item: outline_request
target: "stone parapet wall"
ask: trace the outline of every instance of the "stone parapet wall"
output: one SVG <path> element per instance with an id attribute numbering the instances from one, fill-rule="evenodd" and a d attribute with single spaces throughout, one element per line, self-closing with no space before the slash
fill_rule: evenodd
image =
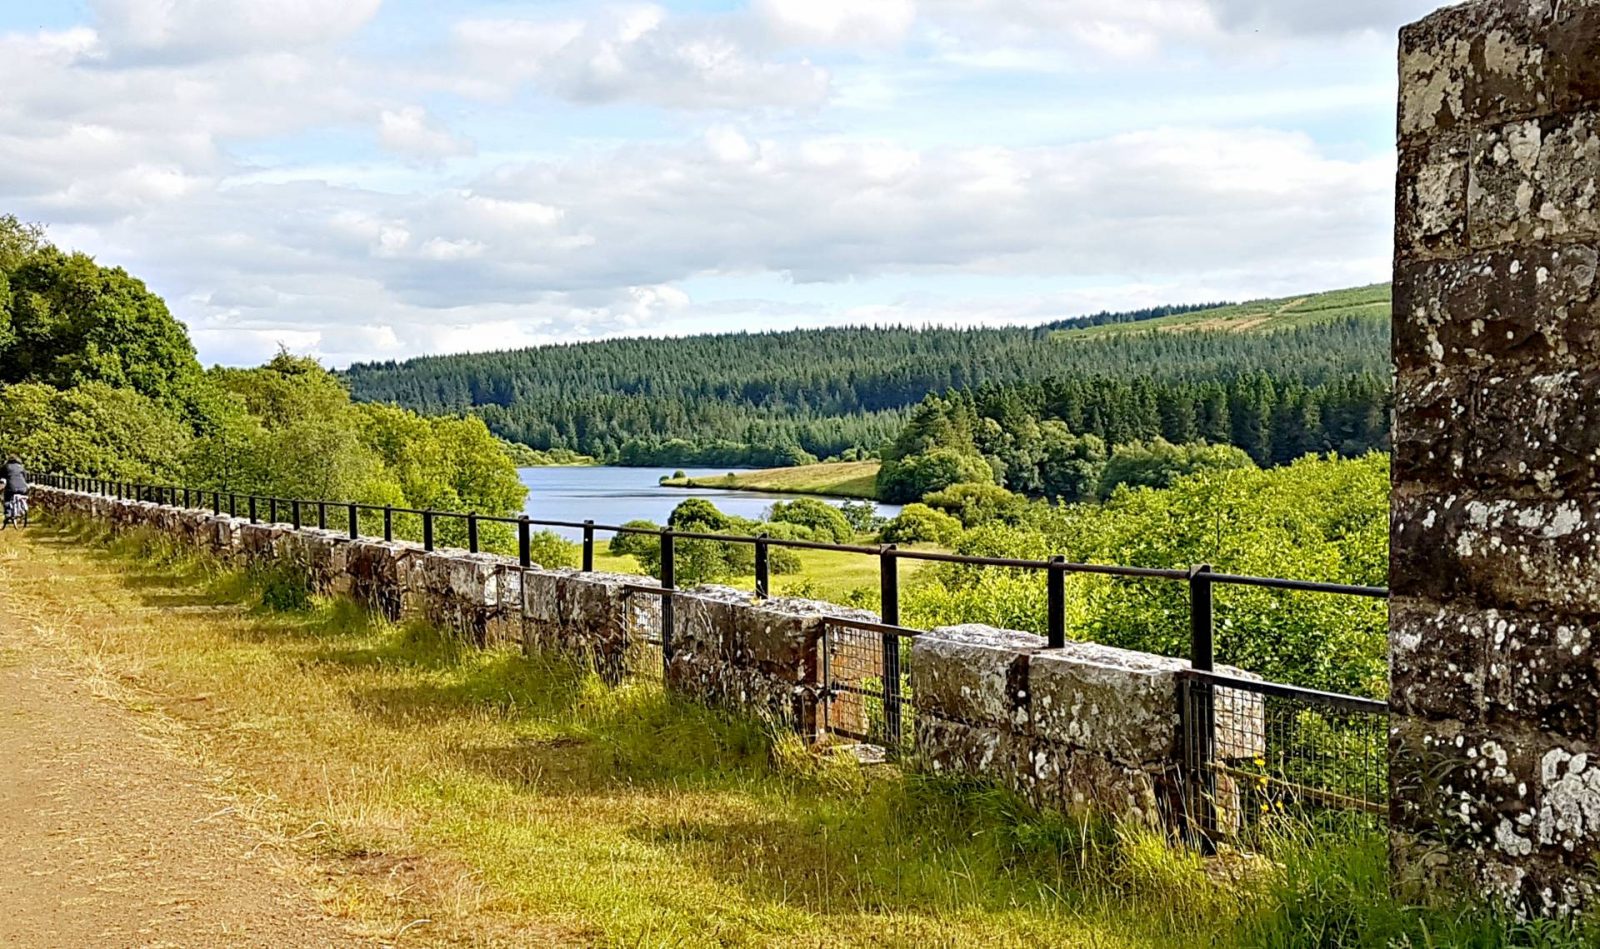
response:
<path id="1" fill-rule="evenodd" d="M 1039 637 L 981 627 L 954 627 L 910 637 L 908 718 L 914 719 L 915 765 L 940 773 L 980 777 L 1014 789 L 1040 806 L 1070 810 L 1090 808 L 1154 823 L 1179 817 L 1178 676 L 1186 662 L 1081 643 L 1050 651 Z M 662 630 L 663 599 L 645 590 L 657 583 L 641 576 L 521 567 L 506 558 L 349 536 L 333 531 L 261 523 L 199 511 L 40 487 L 35 496 L 39 509 L 107 521 L 115 531 L 150 529 L 241 567 L 300 571 L 316 593 L 348 596 L 392 620 L 422 618 L 477 646 L 512 645 L 576 658 L 613 683 L 664 660 L 645 651 L 646 641 Z M 782 597 L 759 600 L 746 591 L 710 586 L 673 594 L 664 673 L 669 689 L 707 705 L 758 716 L 817 742 L 824 739 L 824 656 L 831 621 L 877 622 L 876 614 L 816 601 Z M 1245 735 L 1246 747 L 1218 749 L 1221 757 L 1258 755 L 1261 709 L 1236 702 L 1216 710 L 1228 733 Z M 864 665 L 847 671 L 855 681 L 872 674 Z"/>
<path id="2" fill-rule="evenodd" d="M 1391 752 L 1391 813 L 1397 865 L 1413 877 L 1456 874 L 1530 912 L 1563 913 L 1593 900 L 1600 843 L 1600 770 L 1589 765 L 1600 735 L 1600 463 L 1600 120 L 1600 2 L 1593 0 L 1480 0 L 1441 11 L 1402 32 L 1394 295 L 1395 418 L 1391 634 L 1395 723 Z"/>
<path id="3" fill-rule="evenodd" d="M 820 703 L 822 698 L 821 649 L 826 618 L 877 621 L 878 615 L 823 602 L 784 597 L 756 600 L 749 592 L 709 585 L 674 597 L 670 663 L 667 667 L 667 681 L 674 689 L 715 706 L 755 710 L 765 717 L 785 723 L 810 740 L 820 739 Z"/>
<path id="4" fill-rule="evenodd" d="M 1177 822 L 1184 808 L 1180 779 L 1179 675 L 1190 667 L 1185 661 L 1087 643 L 1068 642 L 1064 649 L 1050 649 L 1040 636 L 976 625 L 941 628 L 914 638 L 910 664 L 918 759 L 932 772 L 988 777 L 1006 785 L 1040 806 L 1069 811 L 1085 808 L 1133 817 L 1155 824 Z M 1229 743 L 1217 748 L 1218 759 L 1253 758 L 1265 751 L 1263 708 L 1259 697 L 1226 691 L 1216 710 L 1219 736 L 1230 736 Z M 1218 672 L 1243 677 L 1241 671 L 1225 667 Z"/>

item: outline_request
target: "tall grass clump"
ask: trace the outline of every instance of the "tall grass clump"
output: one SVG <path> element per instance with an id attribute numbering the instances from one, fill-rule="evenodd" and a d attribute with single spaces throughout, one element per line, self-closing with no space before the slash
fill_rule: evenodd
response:
<path id="1" fill-rule="evenodd" d="M 1307 949 L 1330 946 L 1387 949 L 1443 949 L 1576 949 L 1600 945 L 1600 926 L 1593 919 L 1524 920 L 1504 905 L 1472 894 L 1460 884 L 1441 882 L 1427 888 L 1413 881 L 1397 880 L 1392 869 L 1386 832 L 1372 827 L 1313 825 L 1286 822 L 1263 847 L 1272 869 L 1262 877 L 1262 890 L 1241 915 L 1236 944 L 1264 949 Z"/>

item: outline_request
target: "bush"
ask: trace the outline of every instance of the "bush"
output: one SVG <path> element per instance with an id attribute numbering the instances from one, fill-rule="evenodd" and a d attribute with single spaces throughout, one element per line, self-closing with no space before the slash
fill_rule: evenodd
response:
<path id="1" fill-rule="evenodd" d="M 960 520 L 920 503 L 906 505 L 899 516 L 890 521 L 881 534 L 881 539 L 887 543 L 906 544 L 924 542 L 930 542 L 949 547 L 958 540 L 963 529 Z"/>
<path id="2" fill-rule="evenodd" d="M 881 530 L 887 520 L 877 515 L 877 506 L 874 502 L 865 500 L 846 500 L 840 506 L 838 510 L 857 533 L 875 533 Z"/>
<path id="3" fill-rule="evenodd" d="M 968 483 L 955 485 L 926 496 L 922 501 L 928 506 L 959 519 L 964 527 L 973 528 L 995 521 L 1013 523 L 1025 516 L 1027 508 L 1026 499 L 997 485 Z"/>
<path id="4" fill-rule="evenodd" d="M 855 530 L 839 509 L 825 502 L 811 498 L 800 498 L 793 501 L 773 503 L 768 515 L 770 522 L 796 525 L 809 529 L 814 539 L 825 542 L 844 543 L 851 539 Z"/>
<path id="5" fill-rule="evenodd" d="M 614 556 L 633 556 L 642 563 L 645 556 L 659 556 L 659 539 L 652 534 L 619 533 L 613 536 L 608 543 L 608 552 Z M 622 526 L 646 531 L 660 531 L 660 525 L 648 520 L 636 519 L 625 522 Z"/>
<path id="6" fill-rule="evenodd" d="M 530 538 L 530 558 L 533 563 L 546 568 L 575 567 L 579 565 L 580 559 L 578 546 L 552 531 L 542 530 L 532 534 Z"/>
<path id="7" fill-rule="evenodd" d="M 943 490 L 953 485 L 967 483 L 991 484 L 995 479 L 994 470 L 982 456 L 948 448 L 935 448 L 923 453 L 910 455 L 893 462 L 886 461 L 880 471 L 878 479 L 879 494 L 885 501 L 896 502 L 918 501 L 927 494 Z"/>
<path id="8" fill-rule="evenodd" d="M 1174 484 L 1179 478 L 1201 472 L 1253 468 L 1255 464 L 1244 450 L 1231 446 L 1196 443 L 1177 445 L 1156 437 L 1152 442 L 1132 442 L 1116 447 L 1102 471 L 1098 492 L 1100 498 L 1108 498 L 1119 486 L 1166 488 Z"/>
<path id="9" fill-rule="evenodd" d="M 294 563 L 277 563 L 269 567 L 257 568 L 252 574 L 251 579 L 259 594 L 260 603 L 265 609 L 287 612 L 302 612 L 310 609 L 312 602 L 311 591 L 305 570 Z"/>

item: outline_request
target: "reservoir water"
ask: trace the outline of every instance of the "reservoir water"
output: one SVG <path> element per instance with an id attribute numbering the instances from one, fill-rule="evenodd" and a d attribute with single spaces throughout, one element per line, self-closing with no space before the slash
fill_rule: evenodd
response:
<path id="1" fill-rule="evenodd" d="M 522 482 L 530 489 L 524 511 L 532 518 L 579 521 L 589 519 L 600 523 L 621 524 L 638 518 L 664 524 L 674 507 L 690 496 L 709 499 L 721 512 L 746 518 L 760 519 L 774 501 L 793 500 L 799 495 L 693 488 L 660 487 L 659 480 L 681 470 L 691 477 L 716 477 L 727 473 L 728 469 L 689 469 L 587 466 L 583 467 L 539 467 L 519 469 Z M 878 514 L 890 518 L 899 512 L 899 506 L 878 504 Z M 581 530 L 565 529 L 556 531 L 571 539 L 581 538 Z M 840 504 L 844 499 L 821 498 L 829 503 Z"/>

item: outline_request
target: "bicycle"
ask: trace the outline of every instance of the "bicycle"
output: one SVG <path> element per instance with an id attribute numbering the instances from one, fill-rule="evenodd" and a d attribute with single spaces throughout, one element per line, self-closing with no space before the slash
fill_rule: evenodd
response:
<path id="1" fill-rule="evenodd" d="M 4 504 L 4 517 L 0 524 L 0 531 L 15 525 L 20 529 L 28 528 L 29 511 L 28 498 L 26 494 L 19 493 L 6 500 Z"/>

